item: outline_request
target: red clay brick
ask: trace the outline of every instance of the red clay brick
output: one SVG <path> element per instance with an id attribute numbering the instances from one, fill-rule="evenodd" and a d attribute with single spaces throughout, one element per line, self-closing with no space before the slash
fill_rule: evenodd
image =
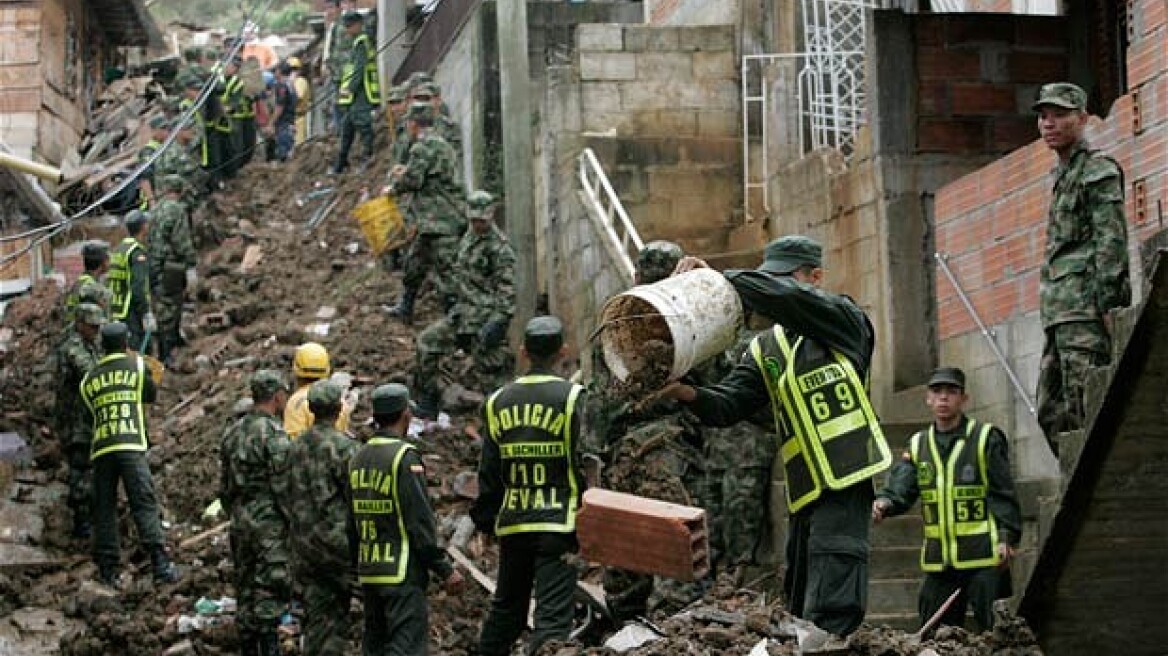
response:
<path id="1" fill-rule="evenodd" d="M 981 66 L 979 53 L 970 51 L 953 51 L 940 48 L 922 47 L 918 49 L 918 71 L 921 79 L 960 80 L 975 81 L 981 79 Z"/>
<path id="2" fill-rule="evenodd" d="M 1011 52 L 1008 57 L 1008 68 L 1010 80 L 1017 83 L 1029 83 L 1040 84 L 1055 80 L 1067 79 L 1068 59 L 1065 54 L 1055 53 Z"/>
<path id="3" fill-rule="evenodd" d="M 1139 40 L 1129 46 L 1127 54 L 1128 64 L 1127 76 L 1129 88 L 1140 85 L 1163 73 L 1165 69 L 1165 54 L 1166 46 L 1163 34 L 1149 36 Z"/>
<path id="4" fill-rule="evenodd" d="M 584 492 L 582 508 L 577 519 L 577 534 L 580 545 L 580 556 L 590 561 L 641 573 L 658 575 L 685 581 L 692 581 L 705 575 L 709 569 L 709 552 L 705 512 L 700 509 L 597 488 Z"/>
<path id="5" fill-rule="evenodd" d="M 964 115 L 994 115 L 1003 114 L 1016 115 L 1018 112 L 1015 88 L 1010 85 L 1006 85 L 983 83 L 952 83 L 950 87 L 952 113 L 959 116 Z"/>
<path id="6" fill-rule="evenodd" d="M 1138 0 L 1136 4 L 1136 24 L 1142 37 L 1149 38 L 1156 38 L 1151 33 L 1168 24 L 1168 4 L 1162 0 Z M 1159 36 L 1163 40 L 1163 33 Z"/>
<path id="7" fill-rule="evenodd" d="M 1034 141 L 1038 136 L 1034 120 L 1028 117 L 1016 117 L 999 117 L 994 119 L 993 126 L 992 145 L 994 150 L 1008 152 L 1026 145 Z"/>
<path id="8" fill-rule="evenodd" d="M 977 174 L 969 174 L 947 184 L 937 192 L 935 203 L 936 224 L 940 226 L 947 222 L 956 220 L 979 204 L 979 190 Z"/>
<path id="9" fill-rule="evenodd" d="M 952 120 L 944 119 L 923 119 L 918 122 L 918 151 L 925 152 L 963 153 L 983 151 L 985 144 L 985 134 L 986 130 L 984 121 L 973 119 Z"/>

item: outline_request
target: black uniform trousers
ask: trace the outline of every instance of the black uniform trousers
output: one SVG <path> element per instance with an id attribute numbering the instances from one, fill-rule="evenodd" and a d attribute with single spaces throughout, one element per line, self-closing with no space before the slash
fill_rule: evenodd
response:
<path id="1" fill-rule="evenodd" d="M 533 588 L 536 602 L 533 634 L 527 648 L 526 654 L 535 654 L 544 643 L 553 640 L 566 640 L 570 633 L 574 616 L 573 599 L 576 582 L 576 571 L 564 556 L 577 548 L 575 534 L 521 533 L 500 538 L 500 558 L 497 589 L 492 599 L 490 611 L 482 629 L 479 653 L 483 656 L 508 656 L 515 641 L 524 629 Z"/>
<path id="2" fill-rule="evenodd" d="M 145 452 L 120 451 L 105 454 L 93 460 L 93 492 L 92 496 L 93 532 L 93 559 L 99 566 L 116 567 L 120 562 L 120 542 L 117 524 L 118 484 L 122 483 L 137 530 L 140 543 L 145 551 L 152 554 L 164 548 L 164 537 L 162 531 L 160 513 Z"/>
<path id="3" fill-rule="evenodd" d="M 841 636 L 854 632 L 861 625 L 866 610 L 871 512 L 874 493 L 871 481 L 867 480 L 840 491 L 824 490 L 819 499 L 791 515 L 786 548 L 787 569 L 783 587 L 792 613 L 814 623 L 822 629 Z"/>
<path id="4" fill-rule="evenodd" d="M 424 574 L 420 583 L 408 580 L 400 585 L 363 585 L 364 609 L 364 632 L 362 650 L 362 656 L 426 656 L 428 652 L 428 603 L 426 593 Z"/>
<path id="5" fill-rule="evenodd" d="M 233 177 L 232 163 L 231 132 L 208 127 L 205 135 L 208 140 L 208 163 L 207 170 L 212 188 L 217 187 L 219 182 Z"/>
<path id="6" fill-rule="evenodd" d="M 937 612 L 954 591 L 962 591 L 941 618 L 940 625 L 963 627 L 968 604 L 972 603 L 974 618 L 980 631 L 987 631 L 993 628 L 993 604 L 999 595 L 1003 575 L 1008 575 L 1008 571 L 993 567 L 965 570 L 946 569 L 940 572 L 927 573 L 921 587 L 918 603 L 918 610 L 922 626 Z"/>

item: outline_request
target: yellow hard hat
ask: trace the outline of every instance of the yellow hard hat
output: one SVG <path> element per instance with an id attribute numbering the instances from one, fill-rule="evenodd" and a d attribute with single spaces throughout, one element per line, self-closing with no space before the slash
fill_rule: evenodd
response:
<path id="1" fill-rule="evenodd" d="M 297 57 L 289 57 L 287 63 L 294 69 L 299 69 L 302 65 L 301 60 Z"/>
<path id="2" fill-rule="evenodd" d="M 321 379 L 329 376 L 331 368 L 328 352 L 321 344 L 313 342 L 308 342 L 298 347 L 295 353 L 293 365 L 295 376 L 299 378 L 312 379 Z"/>

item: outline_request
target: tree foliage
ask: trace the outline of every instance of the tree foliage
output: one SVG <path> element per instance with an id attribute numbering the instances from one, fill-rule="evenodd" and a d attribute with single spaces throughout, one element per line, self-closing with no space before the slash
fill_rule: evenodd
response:
<path id="1" fill-rule="evenodd" d="M 160 26 L 165 30 L 167 25 L 173 22 L 179 22 L 207 29 L 221 28 L 233 32 L 238 30 L 246 16 L 254 16 L 266 4 L 266 0 L 156 0 L 149 4 L 150 11 Z M 271 6 L 258 22 L 266 32 L 279 32 L 298 31 L 304 29 L 304 19 L 311 10 L 310 5 L 302 0 L 272 0 Z"/>

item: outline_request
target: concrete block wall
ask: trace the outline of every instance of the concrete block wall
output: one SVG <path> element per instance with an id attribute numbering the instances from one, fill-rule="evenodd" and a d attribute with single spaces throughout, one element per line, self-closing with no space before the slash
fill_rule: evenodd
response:
<path id="1" fill-rule="evenodd" d="M 459 123 L 462 132 L 463 154 L 463 177 L 468 190 L 478 188 L 483 178 L 485 164 L 481 156 L 486 150 L 484 134 L 485 99 L 483 74 L 486 54 L 483 44 L 484 24 L 481 5 L 469 17 L 448 51 L 433 72 L 435 81 L 441 86 L 444 100 L 450 108 L 450 113 Z"/>
<path id="2" fill-rule="evenodd" d="M 949 263 L 983 321 L 1011 335 L 1007 356 L 1032 395 L 1043 338 L 1038 319 L 1038 272 L 1042 262 L 1051 183 L 1050 172 L 1057 160 L 1041 141 L 1035 141 L 943 187 L 936 196 L 936 240 L 938 250 L 949 253 Z M 1168 199 L 1168 77 L 1168 20 L 1162 0 L 1136 0 L 1132 5 L 1131 43 L 1128 49 L 1128 94 L 1116 100 L 1106 118 L 1093 120 L 1086 135 L 1089 143 L 1121 162 L 1126 174 L 1126 204 L 1134 290 L 1138 298 L 1145 292 L 1139 253 L 1141 244 L 1161 228 L 1158 210 Z M 952 286 L 938 276 L 936 299 L 942 352 L 949 353 L 960 362 L 962 357 L 973 357 L 980 335 Z M 1020 449 L 1021 470 L 1025 474 L 1046 471 L 1050 465 L 1038 443 L 1037 429 L 1015 402 L 1015 430 L 1031 448 Z"/>
<path id="3" fill-rule="evenodd" d="M 735 27 L 731 25 L 688 27 L 600 24 L 577 27 L 577 51 L 583 131 L 605 166 L 614 187 L 643 238 L 676 240 L 691 253 L 712 254 L 726 250 L 729 232 L 740 223 L 741 194 L 740 93 L 738 82 Z"/>

